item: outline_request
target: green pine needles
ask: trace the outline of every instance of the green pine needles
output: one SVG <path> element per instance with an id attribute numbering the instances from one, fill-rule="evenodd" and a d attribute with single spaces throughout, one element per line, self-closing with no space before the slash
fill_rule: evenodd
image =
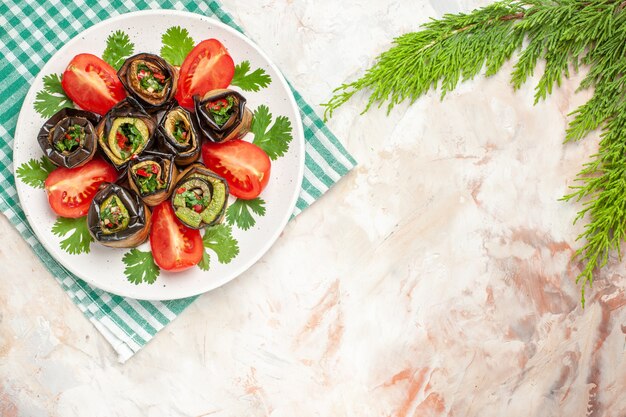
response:
<path id="1" fill-rule="evenodd" d="M 584 265 L 576 281 L 582 284 L 582 304 L 585 305 L 585 288 L 592 285 L 594 273 L 608 262 L 609 254 L 615 251 L 621 257 L 620 246 L 626 234 L 626 72 L 626 0 L 546 0 L 522 1 L 504 0 L 466 14 L 449 14 L 425 24 L 420 31 L 395 38 L 393 47 L 379 56 L 376 62 L 359 80 L 338 87 L 326 106 L 325 118 L 331 117 L 334 111 L 359 91 L 366 90 L 371 92 L 364 113 L 373 105 L 381 106 L 386 103 L 389 112 L 398 104 L 407 101 L 411 103 L 431 89 L 440 89 L 442 98 L 461 81 L 472 79 L 484 69 L 487 76 L 495 74 L 514 54 L 519 57 L 511 76 L 511 83 L 516 90 L 533 74 L 539 60 L 545 61 L 545 69 L 535 89 L 535 102 L 546 98 L 564 77 L 584 66 L 589 70 L 578 89 L 594 88 L 594 95 L 588 102 L 574 111 L 566 133 L 566 142 L 579 140 L 598 127 L 602 129 L 599 150 L 578 174 L 571 193 L 562 198 L 566 200 L 583 201 L 583 207 L 574 221 L 586 218 L 588 222 L 579 238 L 585 243 L 573 256 Z"/>

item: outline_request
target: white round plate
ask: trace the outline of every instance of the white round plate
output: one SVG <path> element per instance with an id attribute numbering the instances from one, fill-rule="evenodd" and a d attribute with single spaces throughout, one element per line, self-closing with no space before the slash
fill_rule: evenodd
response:
<path id="1" fill-rule="evenodd" d="M 260 105 L 267 105 L 274 121 L 278 116 L 288 117 L 292 127 L 292 139 L 287 153 L 272 162 L 271 178 L 267 187 L 260 196 L 265 202 L 266 213 L 262 216 L 254 215 L 257 224 L 245 231 L 232 225 L 232 235 L 238 241 L 239 253 L 230 263 L 219 263 L 216 254 L 210 251 L 210 268 L 207 272 L 196 267 L 172 274 L 162 270 L 155 283 L 130 283 L 125 276 L 122 258 L 131 249 L 111 249 L 93 242 L 89 253 L 71 255 L 61 249 L 61 238 L 51 232 L 57 218 L 49 206 L 45 190 L 30 187 L 16 176 L 16 185 L 21 205 L 34 232 L 48 252 L 70 271 L 87 282 L 106 291 L 133 298 L 151 300 L 176 299 L 200 294 L 218 287 L 232 280 L 258 261 L 277 239 L 293 212 L 302 182 L 304 165 L 304 136 L 298 108 L 288 85 L 276 67 L 256 45 L 238 32 L 216 20 L 192 13 L 162 10 L 128 13 L 99 23 L 76 36 L 52 56 L 35 79 L 27 95 L 19 116 L 16 130 L 13 162 L 15 169 L 31 159 L 40 159 L 43 154 L 36 139 L 40 128 L 46 120 L 34 110 L 35 94 L 43 88 L 42 78 L 49 74 L 61 74 L 74 56 L 85 52 L 102 56 L 108 36 L 118 30 L 125 31 L 135 45 L 134 53 L 145 52 L 159 54 L 161 47 L 161 35 L 171 26 L 186 28 L 196 44 L 205 39 L 216 38 L 225 45 L 236 64 L 249 60 L 251 69 L 262 68 L 272 78 L 269 86 L 256 92 L 238 90 L 247 98 L 248 107 L 253 111 Z M 143 251 L 150 251 L 149 243 L 145 243 L 137 248 Z M 253 134 L 248 134 L 245 139 L 252 142 Z"/>

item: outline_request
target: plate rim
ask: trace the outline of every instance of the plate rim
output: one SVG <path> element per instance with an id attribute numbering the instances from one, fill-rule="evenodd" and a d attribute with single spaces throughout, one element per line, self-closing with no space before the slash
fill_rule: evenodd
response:
<path id="1" fill-rule="evenodd" d="M 72 264 L 59 259 L 50 248 L 53 242 L 48 242 L 41 238 L 40 228 L 37 223 L 32 221 L 28 212 L 21 203 L 27 185 L 17 177 L 17 166 L 14 152 L 12 157 L 14 179 L 19 203 L 28 223 L 38 241 L 50 256 L 65 269 L 78 278 L 99 289 L 115 295 L 141 300 L 154 301 L 161 301 L 181 299 L 200 295 L 213 290 L 233 281 L 259 261 L 270 249 L 284 230 L 294 212 L 301 189 L 304 176 L 306 149 L 304 133 L 300 111 L 291 87 L 280 70 L 261 48 L 252 40 L 237 30 L 215 18 L 191 12 L 169 9 L 159 10 L 143 10 L 124 13 L 101 21 L 77 33 L 55 52 L 51 56 L 31 82 L 18 116 L 15 130 L 13 150 L 26 116 L 26 109 L 32 105 L 36 92 L 34 88 L 35 82 L 43 77 L 53 63 L 53 57 L 63 54 L 79 36 L 112 23 L 141 16 L 158 15 L 156 16 L 171 15 L 191 18 L 203 21 L 208 21 L 252 47 L 278 75 L 278 80 L 286 92 L 289 103 L 295 113 L 294 130 L 292 145 L 297 144 L 300 150 L 297 176 L 293 179 L 296 185 L 289 201 L 288 209 L 272 235 L 265 239 L 261 250 L 254 256 L 241 264 L 230 276 L 228 280 L 220 280 L 217 284 L 207 279 L 207 285 L 193 286 L 193 291 L 181 292 L 171 297 L 145 297 L 138 293 L 142 291 L 140 286 L 132 287 L 130 291 L 122 291 L 105 283 L 104 285 L 80 274 L 73 268 Z"/>

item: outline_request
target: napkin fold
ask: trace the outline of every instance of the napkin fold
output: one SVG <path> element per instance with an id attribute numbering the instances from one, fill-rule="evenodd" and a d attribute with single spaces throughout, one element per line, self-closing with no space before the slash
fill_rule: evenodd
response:
<path id="1" fill-rule="evenodd" d="M 162 302 L 131 299 L 119 296 L 94 288 L 72 274 L 53 258 L 43 247 L 34 234 L 26 219 L 18 200 L 13 174 L 13 140 L 18 114 L 30 85 L 44 64 L 64 43 L 93 24 L 114 16 L 132 11 L 152 9 L 171 9 L 188 11 L 216 18 L 243 33 L 243 31 L 217 1 L 201 2 L 188 1 L 136 2 L 101 4 L 94 1 L 76 1 L 66 5 L 59 0 L 45 1 L 4 0 L 0 6 L 0 27 L 9 29 L 0 33 L 0 52 L 4 58 L 0 66 L 0 124 L 0 210 L 16 228 L 73 301 L 116 351 L 120 362 L 125 362 L 150 341 L 158 332 L 185 310 L 197 297 Z M 292 89 L 300 110 L 305 136 L 305 169 L 301 192 L 294 213 L 294 217 L 324 194 L 328 189 L 355 166 L 355 161 L 298 92 Z"/>

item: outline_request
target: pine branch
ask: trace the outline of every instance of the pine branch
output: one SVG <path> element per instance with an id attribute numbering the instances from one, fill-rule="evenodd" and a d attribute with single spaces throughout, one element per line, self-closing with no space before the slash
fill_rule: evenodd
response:
<path id="1" fill-rule="evenodd" d="M 379 56 L 373 66 L 360 78 L 337 88 L 332 98 L 325 104 L 325 118 L 332 117 L 334 111 L 362 90 L 370 93 L 363 113 L 375 105 L 379 107 L 386 103 L 388 112 L 401 102 L 412 103 L 430 90 L 440 90 L 442 98 L 462 81 L 471 79 L 483 71 L 486 76 L 494 75 L 517 52 L 518 59 L 511 75 L 511 85 L 517 90 L 532 76 L 540 60 L 546 64 L 535 89 L 535 102 L 546 98 L 561 81 L 584 65 L 588 71 L 578 89 L 594 88 L 594 94 L 589 101 L 574 111 L 566 133 L 566 142 L 579 140 L 595 129 L 603 129 L 599 150 L 583 167 L 576 179 L 577 184 L 563 200 L 583 202 L 575 221 L 584 219 L 588 222 L 578 239 L 585 241 L 573 258 L 582 261 L 583 268 L 577 280 L 581 285 L 583 307 L 585 302 L 585 288 L 592 285 L 594 276 L 607 262 L 612 251 L 621 256 L 620 246 L 626 235 L 626 13 L 626 0 L 503 0 L 470 13 L 449 14 L 425 24 L 420 31 L 403 35 L 394 40 L 394 46 Z"/>

